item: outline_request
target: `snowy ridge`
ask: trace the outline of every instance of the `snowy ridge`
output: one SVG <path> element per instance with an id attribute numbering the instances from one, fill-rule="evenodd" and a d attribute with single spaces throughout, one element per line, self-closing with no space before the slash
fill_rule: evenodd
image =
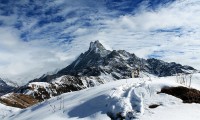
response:
<path id="1" fill-rule="evenodd" d="M 73 91 L 77 91 L 85 88 L 85 87 L 80 79 L 73 76 L 65 75 L 56 79 L 51 82 L 32 82 L 15 90 L 16 93 L 20 93 L 33 96 L 35 98 L 41 101 L 48 99 L 54 96 L 60 95 L 60 94 Z"/>
<path id="2" fill-rule="evenodd" d="M 111 118 L 116 119 L 125 119 L 129 120 L 133 119 L 146 120 L 174 120 L 181 119 L 186 120 L 190 119 L 194 120 L 198 120 L 200 116 L 199 112 L 200 106 L 199 104 L 187 104 L 181 102 L 183 101 L 168 94 L 158 93 L 163 87 L 182 86 L 185 85 L 177 83 L 176 77 L 165 77 L 161 78 L 155 77 L 150 78 L 142 78 L 126 79 L 115 81 L 99 86 L 75 92 L 67 93 L 61 95 L 57 97 L 52 98 L 42 103 L 15 113 L 15 115 L 7 116 L 5 120 L 13 119 L 14 120 L 32 120 L 39 119 L 43 120 L 48 119 L 57 119 L 62 120 L 67 119 L 71 120 L 78 119 L 90 120 L 99 119 L 110 120 Z M 199 80 L 200 74 L 194 74 L 193 80 L 192 87 L 200 89 Z M 155 104 L 159 106 L 153 109 L 148 107 Z M 44 114 L 37 115 L 42 112 Z"/>
<path id="3" fill-rule="evenodd" d="M 33 80 L 33 82 L 49 82 L 52 80 L 64 75 L 69 75 L 79 77 L 88 77 L 92 76 L 99 77 L 104 74 L 105 75 L 111 75 L 113 80 L 131 78 L 131 73 L 132 75 L 133 70 L 138 69 L 142 72 L 146 74 L 149 74 L 162 77 L 163 76 L 171 76 L 176 74 L 177 73 L 190 73 L 194 71 L 197 71 L 192 67 L 188 66 L 184 66 L 174 62 L 169 63 L 164 61 L 152 58 L 150 59 L 143 59 L 138 57 L 134 54 L 128 52 L 124 50 L 117 50 L 109 51 L 111 50 L 106 50 L 104 46 L 97 40 L 98 41 L 92 42 L 91 41 L 90 46 L 89 48 L 86 52 L 81 54 L 77 59 L 68 66 L 64 68 L 57 72 L 57 74 L 50 75 Z"/>

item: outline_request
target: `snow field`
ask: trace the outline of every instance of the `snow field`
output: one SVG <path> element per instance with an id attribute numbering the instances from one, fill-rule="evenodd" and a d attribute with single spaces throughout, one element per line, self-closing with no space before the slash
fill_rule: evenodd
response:
<path id="1" fill-rule="evenodd" d="M 142 78 L 126 79 L 110 82 L 109 83 L 75 92 L 67 93 L 61 95 L 57 97 L 54 97 L 44 102 L 26 109 L 22 110 L 18 112 L 14 112 L 13 115 L 7 116 L 4 120 L 33 120 L 37 119 L 44 120 L 52 120 L 56 118 L 58 120 L 66 119 L 71 120 L 77 119 L 92 120 L 110 120 L 110 118 L 118 119 L 119 118 L 124 118 L 127 120 L 135 119 L 144 120 L 172 120 L 198 120 L 200 117 L 200 104 L 186 104 L 182 103 L 182 100 L 167 94 L 161 93 L 157 93 L 164 87 L 184 86 L 183 84 L 179 84 L 175 77 L 161 77 L 163 78 L 152 77 L 151 80 L 148 78 Z M 199 89 L 199 82 L 200 74 L 194 74 L 192 83 L 192 87 Z M 159 106 L 153 109 L 149 108 L 149 106 L 155 104 Z"/>

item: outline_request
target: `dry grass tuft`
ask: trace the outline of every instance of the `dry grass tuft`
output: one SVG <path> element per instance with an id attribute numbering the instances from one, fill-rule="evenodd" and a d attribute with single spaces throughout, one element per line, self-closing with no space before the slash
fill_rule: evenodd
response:
<path id="1" fill-rule="evenodd" d="M 21 94 L 13 93 L 11 94 L 10 94 L 6 96 L 0 98 L 0 102 L 8 106 L 10 106 L 20 108 L 26 108 L 35 104 L 39 102 L 36 98 L 35 100 L 32 96 Z"/>

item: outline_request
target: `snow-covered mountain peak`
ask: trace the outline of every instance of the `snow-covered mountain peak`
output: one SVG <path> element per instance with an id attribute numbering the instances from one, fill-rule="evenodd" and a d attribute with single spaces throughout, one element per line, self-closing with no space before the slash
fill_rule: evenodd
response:
<path id="1" fill-rule="evenodd" d="M 104 46 L 99 42 L 99 40 L 94 41 L 96 42 L 91 42 L 90 44 L 90 48 L 88 49 L 93 50 L 99 49 L 100 50 L 105 50 Z"/>
<path id="2" fill-rule="evenodd" d="M 98 41 L 100 40 L 96 40 L 96 41 L 90 43 L 90 48 L 89 46 L 88 55 L 90 53 L 94 54 L 92 53 L 98 54 L 103 57 L 107 55 L 109 52 L 109 50 L 105 50 L 107 49 Z"/>
<path id="3" fill-rule="evenodd" d="M 110 51 L 105 49 L 105 47 L 98 41 L 94 41 L 96 42 L 91 42 L 90 45 L 89 50 L 88 50 L 80 55 L 77 59 L 68 66 L 58 72 L 57 74 L 51 75 L 34 80 L 32 81 L 39 82 L 47 82 L 62 76 L 65 75 L 69 75 L 79 77 L 88 77 L 93 76 L 97 77 L 106 76 L 111 76 L 112 79 L 117 80 L 115 79 L 120 79 L 131 78 L 131 75 L 134 69 L 140 69 L 140 72 L 151 74 L 153 75 L 162 77 L 163 76 L 171 76 L 176 74 L 177 73 L 188 73 L 188 71 L 195 71 L 195 69 L 191 67 L 187 66 L 185 66 L 175 63 L 168 63 L 161 60 L 155 59 L 143 59 L 138 57 L 134 54 L 128 52 L 124 50 L 116 50 Z"/>

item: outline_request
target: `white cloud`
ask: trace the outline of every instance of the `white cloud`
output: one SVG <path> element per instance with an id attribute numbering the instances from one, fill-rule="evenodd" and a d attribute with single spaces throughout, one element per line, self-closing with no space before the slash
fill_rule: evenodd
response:
<path id="1" fill-rule="evenodd" d="M 0 76 L 25 83 L 26 81 L 41 75 L 46 72 L 65 67 L 81 53 L 88 49 L 90 41 L 99 40 L 109 49 L 123 49 L 142 57 L 147 58 L 152 55 L 161 57 L 159 58 L 168 61 L 173 61 L 193 66 L 196 68 L 200 69 L 199 61 L 200 61 L 200 22 L 200 5 L 199 0 L 179 0 L 172 4 L 167 6 L 161 6 L 155 11 L 149 11 L 141 7 L 137 14 L 133 15 L 124 15 L 117 18 L 106 16 L 105 12 L 105 8 L 96 15 L 92 14 L 95 18 L 99 16 L 104 19 L 94 19 L 90 22 L 96 26 L 90 26 L 92 27 L 82 26 L 78 23 L 72 26 L 64 28 L 65 24 L 70 23 L 74 20 L 81 19 L 76 17 L 67 19 L 61 23 L 49 24 L 43 27 L 35 29 L 31 32 L 35 33 L 39 33 L 49 27 L 62 28 L 60 33 L 72 35 L 76 37 L 68 44 L 62 44 L 54 40 L 52 34 L 43 35 L 43 39 L 37 40 L 37 39 L 27 42 L 20 41 L 20 31 L 14 29 L 10 27 L 4 28 L 0 27 Z M 36 24 L 37 20 L 33 19 L 23 30 L 31 29 Z M 67 8 L 58 14 L 63 14 L 71 11 Z"/>
<path id="2" fill-rule="evenodd" d="M 132 52 L 141 57 L 147 58 L 151 55 L 159 55 L 161 59 L 168 61 L 172 61 L 179 62 L 186 65 L 190 65 L 196 68 L 200 69 L 199 60 L 200 53 L 197 51 L 200 51 L 200 36 L 199 38 L 200 30 L 200 5 L 199 0 L 190 1 L 188 0 L 180 0 L 168 6 L 162 6 L 155 11 L 150 11 L 143 9 L 135 15 L 125 15 L 115 19 L 111 18 L 102 21 L 100 21 L 104 23 L 104 28 L 99 30 L 94 33 L 85 35 L 86 36 L 77 37 L 73 43 L 80 47 L 84 46 L 88 47 L 89 41 L 97 40 L 97 39 L 105 43 L 113 49 L 124 49 L 130 52 Z M 165 51 L 163 52 L 155 52 L 157 51 Z"/>
<path id="3" fill-rule="evenodd" d="M 28 42 L 24 42 L 19 39 L 19 33 L 17 36 L 17 31 L 13 31 L 13 29 L 5 28 L 1 29 L 0 30 L 1 34 L 2 34 L 0 38 L 0 76 L 4 78 L 8 78 L 14 81 L 17 81 L 19 84 L 23 84 L 32 79 L 36 77 L 40 77 L 40 76 L 48 71 L 52 71 L 58 68 L 62 68 L 69 63 L 68 59 L 72 60 L 73 59 L 69 56 L 61 49 L 50 44 L 49 41 L 41 40 L 37 40 Z"/>

